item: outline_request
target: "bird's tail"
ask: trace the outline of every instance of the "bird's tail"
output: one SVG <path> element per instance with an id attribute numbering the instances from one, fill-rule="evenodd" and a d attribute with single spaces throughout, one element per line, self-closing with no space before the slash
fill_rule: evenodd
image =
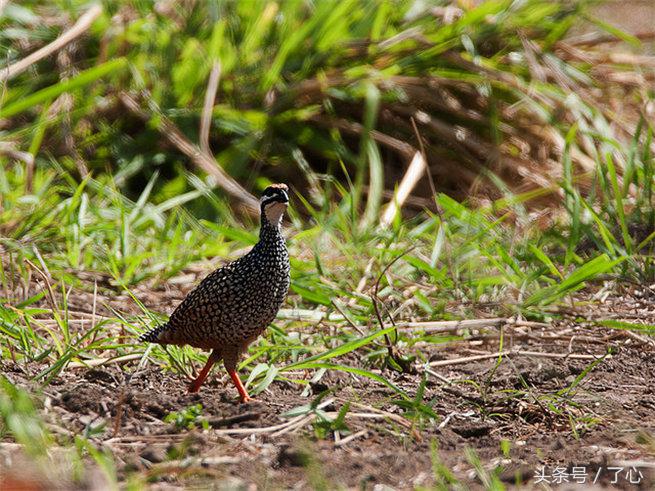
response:
<path id="1" fill-rule="evenodd" d="M 168 329 L 169 325 L 168 323 L 164 323 L 145 332 L 140 335 L 137 342 L 144 342 L 157 343 L 160 341 L 160 337 L 163 332 Z"/>

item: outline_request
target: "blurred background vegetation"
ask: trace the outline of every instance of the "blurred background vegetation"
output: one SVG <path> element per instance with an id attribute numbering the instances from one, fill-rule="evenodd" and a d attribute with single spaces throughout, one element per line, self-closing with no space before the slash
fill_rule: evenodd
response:
<path id="1" fill-rule="evenodd" d="M 5 163 L 7 150 L 22 151 L 33 170 L 56 165 L 78 182 L 88 175 L 136 200 L 152 179 L 150 196 L 154 203 L 182 196 L 194 216 L 214 220 L 223 215 L 224 197 L 244 200 L 246 190 L 255 192 L 271 179 L 289 182 L 302 197 L 319 206 L 335 181 L 354 185 L 354 204 L 372 223 L 417 150 L 424 149 L 434 187 L 459 199 L 473 196 L 487 199 L 554 186 L 563 175 L 562 158 L 567 144 L 574 178 L 583 179 L 596 169 L 596 158 L 614 150 L 611 141 L 626 146 L 634 135 L 643 111 L 652 94 L 652 78 L 635 69 L 629 48 L 641 45 L 639 39 L 595 19 L 591 1 L 492 0 L 472 9 L 474 2 L 376 1 L 232 1 L 180 2 L 108 1 L 95 13 L 92 25 L 64 47 L 3 81 L 0 116 Z M 4 65 L 10 65 L 62 35 L 92 5 L 81 1 L 28 2 L 5 2 L 0 21 L 0 53 Z M 208 179 L 173 139 L 168 122 L 192 145 L 210 155 L 223 173 Z M 584 24 L 606 31 L 611 43 L 627 42 L 626 57 L 618 60 L 597 37 L 585 35 Z M 408 204 L 416 210 L 434 206 L 429 180 L 423 179 Z M 232 186 L 228 178 L 234 178 L 244 189 Z"/>

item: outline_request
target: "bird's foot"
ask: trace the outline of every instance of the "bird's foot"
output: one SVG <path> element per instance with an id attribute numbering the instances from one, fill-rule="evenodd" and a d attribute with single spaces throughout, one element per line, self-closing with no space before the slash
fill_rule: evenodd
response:
<path id="1" fill-rule="evenodd" d="M 243 403 L 247 403 L 252 401 L 253 399 L 249 396 L 246 394 L 240 396 L 240 402 Z"/>

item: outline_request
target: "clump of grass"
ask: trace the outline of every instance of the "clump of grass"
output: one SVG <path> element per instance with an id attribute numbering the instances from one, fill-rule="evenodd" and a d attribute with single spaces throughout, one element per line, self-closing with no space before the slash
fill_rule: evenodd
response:
<path id="1" fill-rule="evenodd" d="M 169 413 L 164 419 L 165 422 L 171 423 L 178 429 L 195 429 L 197 426 L 207 430 L 209 427 L 207 420 L 202 417 L 202 410 L 203 408 L 201 404 L 197 404 L 188 407 L 183 410 Z"/>
<path id="2" fill-rule="evenodd" d="M 86 436 L 76 435 L 72 441 L 60 437 L 56 438 L 48 429 L 30 393 L 10 381 L 5 376 L 0 376 L 0 438 L 10 438 L 21 444 L 21 450 L 31 457 L 31 465 L 21 468 L 15 466 L 11 469 L 13 478 L 20 482 L 24 479 L 27 485 L 37 483 L 71 487 L 83 485 L 89 480 L 90 470 L 100 470 L 102 477 L 102 484 L 109 489 L 117 489 L 117 473 L 113 456 L 104 449 L 98 448 Z M 52 454 L 51 449 L 56 445 L 72 450 Z M 95 482 L 101 481 L 95 476 Z"/>
<path id="3" fill-rule="evenodd" d="M 4 436 L 9 435 L 24 447 L 26 452 L 35 457 L 44 457 L 48 446 L 54 441 L 40 418 L 29 394 L 13 384 L 3 375 L 0 379 L 0 435 Z"/>
<path id="4" fill-rule="evenodd" d="M 607 142 L 627 143 L 634 133 L 642 104 L 649 101 L 645 84 L 621 87 L 635 96 L 635 103 L 624 107 L 622 118 L 615 118 L 606 96 L 614 88 L 613 74 L 627 69 L 608 58 L 604 47 L 565 37 L 573 26 L 590 21 L 613 36 L 638 46 L 640 41 L 593 19 L 587 2 L 499 0 L 468 9 L 455 4 L 450 11 L 408 1 L 374 4 L 360 0 L 341 2 L 258 2 L 245 8 L 234 4 L 178 5 L 157 9 L 110 1 L 92 29 L 64 57 L 44 59 L 6 84 L 0 114 L 7 121 L 3 137 L 17 147 L 26 147 L 38 167 L 52 155 L 74 174 L 120 174 L 125 194 L 136 199 L 157 170 L 164 176 L 154 187 L 156 197 L 193 191 L 193 184 L 182 178 L 184 165 L 178 150 L 162 144 L 162 117 L 170 119 L 192 141 L 198 141 L 203 111 L 211 123 L 209 143 L 217 164 L 231 176 L 256 188 L 266 181 L 248 170 L 252 162 L 264 163 L 264 176 L 291 180 L 317 205 L 325 203 L 316 187 L 324 173 L 343 182 L 342 165 L 353 175 L 353 209 L 362 212 L 363 225 L 374 223 L 384 196 L 415 151 L 422 148 L 438 187 L 452 194 L 499 198 L 503 190 L 548 189 L 561 174 L 560 161 L 567 145 L 573 178 L 584 180 L 610 148 Z M 40 10 L 35 0 L 9 9 L 0 26 L 11 29 L 3 57 L 10 63 L 57 35 L 56 27 L 81 14 L 74 4 L 57 11 Z M 139 102 L 150 121 L 145 125 L 120 103 L 122 93 L 145 94 Z M 205 109 L 209 77 L 219 67 L 216 104 Z M 190 204 L 196 215 L 207 213 L 207 197 Z M 636 176 L 631 162 L 621 159 L 617 174 L 626 166 L 628 181 Z M 574 123 L 579 130 L 562 137 Z"/>

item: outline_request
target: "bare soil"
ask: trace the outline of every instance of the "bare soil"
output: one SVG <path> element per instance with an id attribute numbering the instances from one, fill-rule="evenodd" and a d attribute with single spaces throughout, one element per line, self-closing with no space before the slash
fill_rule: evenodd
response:
<path id="1" fill-rule="evenodd" d="M 11 381 L 37 394 L 50 428 L 64 439 L 96 427 L 105 427 L 91 438 L 100 448 L 111 449 L 122 477 L 139 470 L 157 490 L 175 487 L 238 489 L 335 488 L 381 489 L 377 484 L 405 490 L 434 484 L 433 465 L 439 460 L 470 488 L 482 488 L 485 473 L 476 472 L 466 449 L 473 449 L 487 471 L 501 466 L 499 477 L 509 487 L 538 488 L 535 475 L 541 467 L 569 472 L 583 465 L 588 476 L 585 485 L 572 482 L 553 487 L 560 489 L 592 488 L 653 489 L 655 484 L 655 362 L 653 338 L 630 331 L 605 329 L 590 325 L 593 318 L 655 324 L 655 301 L 648 291 L 625 288 L 621 295 L 590 302 L 582 311 L 559 312 L 560 319 L 547 327 L 528 323 L 503 326 L 504 358 L 473 358 L 499 351 L 500 330 L 496 328 L 469 330 L 467 340 L 441 344 L 418 344 L 405 351 L 420 353 L 430 362 L 441 362 L 425 373 L 418 363 L 416 373 L 401 374 L 390 370 L 377 371 L 413 396 L 424 376 L 426 383 L 423 401 L 431 406 L 439 419 L 413 417 L 393 401 L 400 399 L 392 390 L 359 376 L 329 372 L 304 398 L 298 385 L 283 381 L 275 382 L 252 403 L 238 404 L 235 391 L 222 369 L 216 369 L 199 394 L 186 394 L 188 379 L 150 364 L 138 369 L 139 360 L 93 368 L 69 368 L 41 391 L 31 380 L 43 367 L 18 364 L 5 360 L 0 368 Z M 283 413 L 306 404 L 328 388 L 323 411 L 334 414 L 347 403 L 351 404 L 345 422 L 349 431 L 317 433 L 317 420 L 311 415 L 293 420 Z M 209 428 L 186 429 L 163 421 L 168 414 L 200 403 Z M 0 443 L 0 465 L 6 490 L 25 471 L 16 467 L 15 446 Z M 630 484 L 626 473 L 633 468 L 640 472 L 640 484 Z M 46 475 L 36 480 L 35 489 L 49 488 Z M 575 358 L 581 355 L 602 356 L 611 351 L 602 361 Z M 346 361 L 352 366 L 363 362 L 353 356 Z M 618 479 L 610 467 L 624 468 Z"/>

